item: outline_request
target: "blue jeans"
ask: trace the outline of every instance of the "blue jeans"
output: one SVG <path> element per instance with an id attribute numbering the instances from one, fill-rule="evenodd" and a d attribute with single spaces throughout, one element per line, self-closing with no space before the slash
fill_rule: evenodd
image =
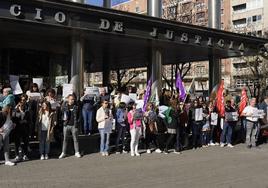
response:
<path id="1" fill-rule="evenodd" d="M 221 134 L 221 143 L 225 143 L 226 140 L 227 142 L 227 144 L 231 144 L 231 143 L 233 128 L 234 123 L 232 122 L 225 122 L 223 128 L 223 130 Z"/>
<path id="2" fill-rule="evenodd" d="M 92 130 L 92 121 L 93 111 L 89 110 L 82 109 L 83 120 L 84 124 L 84 133 L 86 134 L 90 131 Z"/>
<path id="3" fill-rule="evenodd" d="M 109 148 L 109 141 L 110 133 L 105 132 L 105 129 L 99 129 L 101 139 L 100 146 L 100 152 L 108 152 Z"/>
<path id="4" fill-rule="evenodd" d="M 40 134 L 40 138 L 39 149 L 41 155 L 45 154 L 49 154 L 50 148 L 50 141 L 47 140 L 47 131 L 43 131 L 43 129 Z"/>

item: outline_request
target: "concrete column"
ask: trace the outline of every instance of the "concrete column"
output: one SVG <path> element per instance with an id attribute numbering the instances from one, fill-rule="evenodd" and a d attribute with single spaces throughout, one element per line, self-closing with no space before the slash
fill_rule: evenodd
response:
<path id="1" fill-rule="evenodd" d="M 209 0 L 208 3 L 209 25 L 208 23 L 209 27 L 216 29 L 221 29 L 221 1 L 219 0 Z M 209 58 L 209 92 L 211 92 L 214 86 L 220 82 L 221 78 L 221 68 L 220 59 L 219 59 L 213 55 L 215 54 L 212 53 Z"/>
<path id="2" fill-rule="evenodd" d="M 102 85 L 104 86 L 108 86 L 110 83 L 110 68 L 111 70 L 110 66 L 109 51 L 106 47 L 103 51 L 103 59 L 102 72 L 103 76 Z"/>
<path id="3" fill-rule="evenodd" d="M 70 73 L 71 71 L 71 79 L 70 84 L 71 82 L 74 86 L 74 91 L 77 95 L 78 98 L 80 98 L 81 94 L 83 94 L 84 75 L 84 51 L 84 41 L 83 37 L 79 36 L 73 36 L 71 40 L 71 68 Z"/>
<path id="4" fill-rule="evenodd" d="M 111 8 L 111 0 L 103 0 L 103 7 L 107 8 Z"/>
<path id="5" fill-rule="evenodd" d="M 108 86 L 110 83 L 110 64 L 108 56 L 109 51 L 108 49 L 104 49 L 103 52 L 103 69 L 102 67 L 103 80 L 102 82 L 103 86 Z M 111 8 L 111 0 L 103 0 L 103 7 L 107 8 Z"/>
<path id="6" fill-rule="evenodd" d="M 149 66 L 150 68 L 146 71 L 148 72 L 147 75 L 151 75 L 152 81 L 152 91 L 157 91 L 158 97 L 161 92 L 162 86 L 162 67 L 163 59 L 162 50 L 153 46 L 152 47 L 149 62 Z M 147 0 L 148 15 L 153 17 L 157 17 L 161 18 L 162 14 L 162 0 Z"/>

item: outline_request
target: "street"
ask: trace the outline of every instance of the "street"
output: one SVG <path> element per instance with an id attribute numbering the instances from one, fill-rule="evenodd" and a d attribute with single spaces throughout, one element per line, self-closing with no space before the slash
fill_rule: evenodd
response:
<path id="1" fill-rule="evenodd" d="M 262 145 L 260 149 L 248 149 L 242 144 L 234 146 L 236 148 L 221 148 L 217 146 L 195 150 L 191 150 L 185 151 L 181 154 L 177 154 L 171 153 L 167 155 L 154 153 L 150 154 L 144 153 L 139 157 L 132 157 L 128 154 L 117 155 L 113 154 L 108 157 L 103 157 L 98 154 L 85 155 L 80 159 L 71 156 L 61 160 L 55 158 L 46 161 L 34 160 L 20 163 L 13 167 L 8 167 L 0 164 L 0 188 L 31 187 L 71 187 L 88 187 L 92 188 L 105 187 L 115 188 L 124 187 L 132 188 L 143 187 L 155 187 L 153 188 L 174 187 L 226 187 L 230 188 L 239 187 L 250 187 L 259 188 L 268 187 L 267 175 L 268 145 Z"/>

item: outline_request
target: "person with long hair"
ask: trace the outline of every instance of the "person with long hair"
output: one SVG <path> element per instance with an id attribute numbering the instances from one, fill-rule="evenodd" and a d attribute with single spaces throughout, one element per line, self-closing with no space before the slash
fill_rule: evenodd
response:
<path id="1" fill-rule="evenodd" d="M 111 129 L 112 121 L 113 117 L 111 112 L 109 108 L 108 107 L 109 104 L 107 100 L 105 98 L 102 102 L 102 106 L 97 110 L 96 116 L 96 120 L 98 123 L 98 127 L 100 134 L 101 138 L 100 147 L 100 152 L 102 156 L 108 156 L 109 154 L 109 144 Z"/>
<path id="2" fill-rule="evenodd" d="M 165 117 L 166 115 L 165 121 L 167 128 L 168 135 L 169 135 L 167 140 L 166 142 L 166 146 L 164 152 L 166 154 L 170 153 L 169 152 L 169 146 L 173 143 L 177 133 L 178 137 L 177 139 L 176 137 L 176 145 L 175 152 L 173 153 L 180 154 L 180 149 L 179 144 L 180 146 L 179 139 L 179 130 L 180 132 L 178 125 L 179 127 L 179 110 L 177 106 L 177 101 L 176 99 L 172 99 L 170 102 L 170 106 L 169 106 L 168 110 L 165 111 Z"/>
<path id="3" fill-rule="evenodd" d="M 15 152 L 16 156 L 15 160 L 18 161 L 24 160 L 22 161 L 28 160 L 28 156 L 29 138 L 29 131 L 30 115 L 26 104 L 27 96 L 22 96 L 20 101 L 15 108 L 15 112 L 14 110 L 13 115 L 14 122 L 16 125 L 16 126 L 13 132 L 14 133 L 15 145 Z M 21 147 L 21 140 L 23 141 L 22 150 L 22 155 L 19 154 L 19 147 Z"/>
<path id="4" fill-rule="evenodd" d="M 50 102 L 46 101 L 42 103 L 42 106 L 39 112 L 38 119 L 39 138 L 39 149 L 41 157 L 39 158 L 42 160 L 46 160 L 49 158 L 50 146 L 51 139 L 53 135 L 54 128 L 56 124 L 55 113 L 51 111 L 51 106 Z"/>
<path id="5" fill-rule="evenodd" d="M 31 120 L 30 127 L 30 131 L 29 135 L 33 140 L 36 136 L 36 125 L 39 108 L 39 103 L 42 99 L 42 95 L 39 90 L 38 85 L 39 84 L 33 83 L 30 88 L 26 93 L 27 97 L 28 95 L 28 100 Z"/>
<path id="6" fill-rule="evenodd" d="M 146 132 L 145 143 L 147 151 L 147 153 L 151 153 L 152 151 L 150 147 L 150 146 L 152 142 L 155 146 L 157 150 L 157 153 L 159 153 L 159 145 L 156 138 L 156 135 L 158 131 L 157 128 L 157 115 L 154 109 L 154 107 L 153 103 L 149 102 L 148 104 L 147 102 L 147 107 L 145 112 L 144 115 L 144 120 L 146 127 Z"/>
<path id="7" fill-rule="evenodd" d="M 140 156 L 140 154 L 138 151 L 139 140 L 141 135 L 142 135 L 142 124 L 143 116 L 142 109 L 136 109 L 137 104 L 136 106 L 135 102 L 132 106 L 132 108 L 128 113 L 128 122 L 130 126 L 131 141 L 130 144 L 131 156 Z"/>
<path id="8" fill-rule="evenodd" d="M 0 151 L 3 146 L 5 162 L 5 165 L 9 166 L 13 166 L 16 164 L 12 162 L 11 163 L 9 156 L 9 138 L 10 132 L 14 129 L 15 125 L 12 121 L 11 116 L 12 116 L 11 111 L 12 113 L 12 107 L 8 105 L 4 107 L 0 113 Z"/>

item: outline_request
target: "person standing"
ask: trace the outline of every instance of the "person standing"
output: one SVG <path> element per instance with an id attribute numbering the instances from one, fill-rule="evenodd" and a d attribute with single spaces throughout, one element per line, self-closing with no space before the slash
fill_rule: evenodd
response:
<path id="1" fill-rule="evenodd" d="M 134 104 L 133 103 L 132 108 L 128 113 L 128 122 L 130 126 L 131 141 L 130 144 L 131 156 L 140 156 L 140 154 L 138 151 L 139 140 L 141 135 L 142 135 L 142 124 L 143 116 L 142 109 L 136 109 L 136 104 Z"/>
<path id="2" fill-rule="evenodd" d="M 164 152 L 166 154 L 170 153 L 169 152 L 168 150 L 170 145 L 173 143 L 176 135 L 177 133 L 176 142 L 177 140 L 176 144 L 175 153 L 180 154 L 180 137 L 179 120 L 179 116 L 180 112 L 178 110 L 177 105 L 177 101 L 174 99 L 173 98 L 170 102 L 170 106 L 165 112 L 165 120 L 164 122 L 166 123 L 168 135 L 169 135 L 167 140 L 166 142 L 166 146 Z"/>
<path id="3" fill-rule="evenodd" d="M 234 126 L 235 126 L 238 119 L 238 115 L 236 109 L 232 105 L 230 100 L 228 100 L 227 102 L 226 100 L 225 113 L 225 120 L 222 133 L 221 134 L 221 141 L 220 146 L 223 147 L 225 146 L 225 139 L 227 142 L 227 147 L 233 148 L 234 146 L 232 144 L 232 134 Z"/>
<path id="4" fill-rule="evenodd" d="M 254 112 L 256 112 L 258 110 L 256 106 L 256 98 L 252 98 L 250 101 L 250 104 L 243 110 L 242 115 L 246 117 L 246 144 L 248 148 L 256 147 L 257 145 L 256 141 L 257 142 L 259 130 L 258 121 L 258 117 L 254 116 L 255 115 Z"/>
<path id="5" fill-rule="evenodd" d="M 25 99 L 24 101 L 22 96 L 21 100 L 15 108 L 15 112 L 13 112 L 13 119 L 16 126 L 13 133 L 14 133 L 15 141 L 15 155 L 16 153 L 15 161 L 19 161 L 24 160 L 22 161 L 28 160 L 28 156 L 29 138 L 29 131 L 30 115 L 28 110 L 27 109 Z M 22 152 L 23 156 L 19 155 L 19 147 L 21 147 L 21 139 L 23 142 Z"/>
<path id="6" fill-rule="evenodd" d="M 39 149 L 41 157 L 39 158 L 42 160 L 46 160 L 49 158 L 50 146 L 51 139 L 53 135 L 54 128 L 56 125 L 56 117 L 54 112 L 52 112 L 51 106 L 50 102 L 47 101 L 42 103 L 42 106 L 39 112 L 38 120 L 39 138 Z"/>
<path id="7" fill-rule="evenodd" d="M 101 139 L 100 146 L 100 152 L 102 156 L 108 156 L 109 154 L 109 143 L 110 135 L 112 127 L 112 121 L 113 117 L 111 112 L 109 108 L 108 107 L 109 103 L 108 100 L 104 99 L 101 104 L 103 105 L 97 110 L 96 116 L 96 120 L 98 123 L 98 127 L 100 134 Z"/>
<path id="8" fill-rule="evenodd" d="M 66 157 L 68 138 L 68 136 L 71 132 L 73 139 L 75 152 L 75 156 L 78 158 L 81 158 L 80 152 L 79 152 L 78 133 L 79 113 L 79 108 L 77 104 L 75 102 L 75 97 L 73 94 L 69 94 L 67 98 L 67 102 L 64 103 L 62 108 L 63 122 L 63 137 L 64 135 L 63 141 L 62 152 L 60 156 L 59 155 L 59 159 L 65 158 Z"/>
<path id="9" fill-rule="evenodd" d="M 90 94 L 84 94 L 80 99 L 80 100 L 82 103 L 82 107 L 83 123 L 84 127 L 83 125 L 84 134 L 86 135 L 90 135 L 92 130 L 92 121 L 93 113 L 94 109 L 95 99 L 94 95 Z"/>
<path id="10" fill-rule="evenodd" d="M 197 100 L 194 100 L 193 106 L 191 108 L 189 112 L 189 116 L 192 126 L 193 145 L 193 149 L 197 149 L 197 147 L 200 147 L 202 142 L 202 137 L 203 119 L 204 121 L 203 113 L 203 109 L 202 107 Z"/>
<path id="11" fill-rule="evenodd" d="M 160 153 L 159 144 L 156 138 L 156 135 L 158 131 L 157 128 L 157 115 L 154 109 L 153 103 L 149 102 L 148 104 L 147 102 L 147 107 L 145 112 L 144 115 L 144 120 L 146 127 L 145 145 L 146 145 L 147 152 L 149 155 L 152 151 L 152 149 L 150 147 L 152 143 L 155 145 L 155 149 L 157 150 L 157 153 Z"/>
<path id="12" fill-rule="evenodd" d="M 5 162 L 5 165 L 9 166 L 13 166 L 16 165 L 16 164 L 10 161 L 9 154 L 9 138 L 10 132 L 14 129 L 15 125 L 12 121 L 11 119 L 11 115 L 12 107 L 8 105 L 6 105 L 2 110 L 2 111 L 0 114 L 0 120 L 1 124 L 0 133 L 0 151 L 3 146 Z"/>
<path id="13" fill-rule="evenodd" d="M 123 153 L 127 153 L 126 149 L 125 148 L 125 134 L 127 130 L 126 122 L 127 118 L 127 114 L 126 105 L 124 102 L 120 102 L 119 106 L 116 112 L 117 133 L 116 146 L 116 153 L 118 154 L 122 153 L 119 147 L 120 138 L 121 139 L 122 145 L 122 149 Z"/>

